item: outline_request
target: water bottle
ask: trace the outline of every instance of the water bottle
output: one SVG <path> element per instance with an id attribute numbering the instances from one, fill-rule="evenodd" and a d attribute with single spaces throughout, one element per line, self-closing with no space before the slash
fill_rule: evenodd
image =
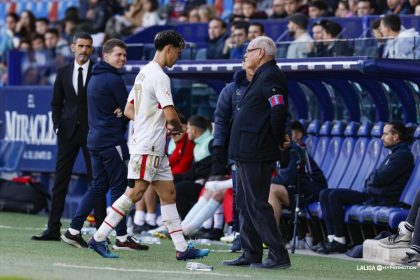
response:
<path id="1" fill-rule="evenodd" d="M 150 236 L 140 236 L 139 239 L 140 243 L 144 244 L 148 244 L 150 245 L 155 244 L 160 245 L 161 243 L 159 238 Z"/>
<path id="2" fill-rule="evenodd" d="M 209 266 L 201 263 L 195 262 L 189 262 L 186 264 L 186 268 L 189 270 L 194 271 L 211 271 L 213 270 L 213 266 Z"/>

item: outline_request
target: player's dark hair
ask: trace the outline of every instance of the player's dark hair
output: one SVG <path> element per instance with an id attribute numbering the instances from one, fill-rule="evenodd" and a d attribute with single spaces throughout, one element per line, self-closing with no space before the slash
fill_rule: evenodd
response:
<path id="1" fill-rule="evenodd" d="M 184 49 L 185 47 L 185 42 L 183 38 L 180 33 L 179 33 L 174 30 L 166 30 L 158 33 L 155 37 L 154 42 L 156 50 L 161 51 L 165 46 L 170 45 L 176 48 Z"/>
<path id="2" fill-rule="evenodd" d="M 77 32 L 73 37 L 72 44 L 76 43 L 77 39 L 81 39 L 90 40 L 92 42 L 93 42 L 93 38 L 92 37 L 89 33 L 83 32 Z"/>
<path id="3" fill-rule="evenodd" d="M 413 141 L 413 135 L 414 129 L 410 128 L 407 128 L 402 122 L 398 121 L 391 121 L 386 124 L 392 126 L 391 133 L 399 135 L 401 142 L 405 142 L 410 143 Z"/>

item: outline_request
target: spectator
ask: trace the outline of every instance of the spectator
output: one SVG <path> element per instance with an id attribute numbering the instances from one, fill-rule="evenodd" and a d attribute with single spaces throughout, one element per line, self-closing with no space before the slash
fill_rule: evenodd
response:
<path id="1" fill-rule="evenodd" d="M 410 10 L 410 14 L 414 14 L 413 15 L 415 14 L 415 9 L 418 4 L 420 4 L 420 0 L 409 0 L 408 2 Z"/>
<path id="2" fill-rule="evenodd" d="M 372 0 L 359 0 L 357 3 L 357 16 L 359 16 L 359 17 L 372 15 L 374 12 L 374 8 L 372 2 Z"/>
<path id="3" fill-rule="evenodd" d="M 50 23 L 48 18 L 43 18 L 45 17 L 36 19 L 35 24 L 35 29 L 36 33 L 41 35 L 45 35 L 46 32 L 49 26 L 49 22 Z"/>
<path id="4" fill-rule="evenodd" d="M 346 56 L 353 56 L 353 48 L 351 48 L 345 40 L 342 40 L 342 36 L 343 29 L 339 24 L 332 21 L 325 21 L 324 26 L 324 38 L 325 42 L 324 43 L 326 47 L 326 51 L 325 56 L 329 57 Z"/>
<path id="5" fill-rule="evenodd" d="M 246 44 L 248 41 L 248 29 L 249 24 L 246 22 L 238 22 L 235 27 L 233 34 L 233 45 L 230 51 L 230 58 L 233 59 L 241 59 L 242 61 L 246 48 Z"/>
<path id="6" fill-rule="evenodd" d="M 188 13 L 188 22 L 191 23 L 196 23 L 200 22 L 200 17 L 199 13 L 198 8 L 192 8 Z"/>
<path id="7" fill-rule="evenodd" d="M 327 181 L 322 171 L 313 159 L 308 153 L 303 142 L 304 132 L 304 126 L 298 121 L 291 122 L 292 140 L 291 148 L 289 151 L 290 160 L 287 166 L 283 166 L 277 170 L 277 175 L 272 178 L 272 182 L 270 187 L 269 202 L 273 208 L 277 224 L 279 226 L 283 205 L 293 210 L 295 207 L 295 201 L 294 197 L 297 193 L 303 195 L 303 201 L 300 207 L 314 201 L 319 201 L 319 192 L 328 186 Z M 298 162 L 303 165 L 298 168 Z M 290 188 L 289 186 L 295 186 L 297 188 Z M 299 181 L 296 180 L 298 175 L 299 177 Z M 298 181 L 300 186 L 297 186 Z M 296 189 L 300 187 L 300 190 Z"/>
<path id="8" fill-rule="evenodd" d="M 373 21 L 372 20 L 371 27 L 373 37 L 377 40 L 379 40 L 383 39 L 383 36 L 380 29 L 381 20 L 382 19 L 378 18 Z"/>
<path id="9" fill-rule="evenodd" d="M 409 4 L 405 1 L 407 0 L 387 0 L 387 6 L 388 8 L 385 13 L 387 15 L 391 14 L 400 15 L 406 15 L 410 14 L 410 9 Z"/>
<path id="10" fill-rule="evenodd" d="M 317 247 L 317 252 L 322 253 L 347 252 L 345 233 L 343 206 L 365 203 L 370 204 L 382 204 L 391 205 L 397 203 L 403 189 L 411 174 L 414 167 L 414 159 L 409 147 L 411 140 L 411 136 L 407 128 L 400 122 L 394 121 L 386 124 L 383 131 L 382 140 L 384 147 L 391 151 L 378 168 L 371 173 L 366 180 L 363 192 L 345 189 L 326 189 L 321 191 L 320 196 L 320 203 L 323 215 L 323 218 L 327 228 L 328 238 L 328 242 L 323 242 Z"/>
<path id="11" fill-rule="evenodd" d="M 290 16 L 296 13 L 300 10 L 300 4 L 299 0 L 284 0 L 284 9 L 286 13 L 287 16 Z"/>
<path id="12" fill-rule="evenodd" d="M 91 33 L 100 33 L 105 31 L 106 24 L 113 14 L 112 7 L 108 5 L 108 0 L 89 0 L 89 8 L 86 15 L 87 22 L 80 27 L 83 31 Z"/>
<path id="13" fill-rule="evenodd" d="M 116 15 L 111 18 L 107 21 L 105 30 L 106 36 L 105 40 L 108 38 L 121 38 L 129 35 L 133 33 L 133 31 L 142 26 L 145 13 L 145 11 L 143 8 L 143 0 L 135 0 L 130 6 L 128 10 L 122 15 Z"/>
<path id="14" fill-rule="evenodd" d="M 353 14 L 350 10 L 349 8 L 349 4 L 347 0 L 343 0 L 339 2 L 335 14 L 336 17 L 349 17 L 353 16 Z"/>
<path id="15" fill-rule="evenodd" d="M 44 36 L 40 34 L 36 34 L 33 36 L 32 37 L 31 41 L 32 49 L 35 51 L 41 51 L 45 50 L 45 43 Z"/>
<path id="16" fill-rule="evenodd" d="M 20 18 L 19 17 L 16 13 L 8 13 L 6 17 L 6 27 L 9 32 L 14 35 L 16 31 L 16 30 L 17 22 L 18 24 Z"/>
<path id="17" fill-rule="evenodd" d="M 142 27 L 147 27 L 151 26 L 158 25 L 160 19 L 158 13 L 159 4 L 158 0 L 143 0 L 143 8 L 145 12 L 143 16 L 142 23 Z"/>
<path id="18" fill-rule="evenodd" d="M 265 32 L 264 25 L 260 23 L 256 22 L 252 22 L 249 26 L 248 31 L 248 41 L 252 41 L 254 39 L 259 36 L 264 36 L 265 34 Z"/>
<path id="19" fill-rule="evenodd" d="M 323 1 L 321 0 L 314 0 L 316 1 L 309 2 L 308 7 L 309 16 L 311 19 L 315 19 L 321 17 L 327 17 L 331 15 L 328 5 Z"/>
<path id="20" fill-rule="evenodd" d="M 243 20 L 244 18 L 244 16 L 242 10 L 243 6 L 241 1 L 235 1 L 235 2 L 233 5 L 233 11 L 231 15 L 229 17 L 229 22 L 233 22 L 239 19 L 239 20 Z"/>
<path id="21" fill-rule="evenodd" d="M 35 18 L 34 14 L 30 11 L 27 10 L 23 12 L 22 13 L 18 22 L 17 22 L 15 31 L 17 36 L 20 38 L 28 38 L 33 34 L 35 33 Z"/>
<path id="22" fill-rule="evenodd" d="M 271 12 L 270 19 L 277 19 L 286 18 L 287 16 L 287 14 L 285 10 L 285 0 L 273 0 L 273 2 Z"/>
<path id="23" fill-rule="evenodd" d="M 5 58 L 3 57 L 6 51 L 7 51 L 14 48 L 17 40 L 17 38 L 15 38 L 15 30 L 17 23 L 19 19 L 18 15 L 14 13 L 9 13 L 6 17 L 6 25 L 4 29 L 3 28 L 1 29 L 0 46 L 0 60 L 4 60 Z"/>
<path id="24" fill-rule="evenodd" d="M 63 37 L 67 42 L 71 42 L 71 39 L 75 33 L 77 25 L 79 24 L 79 22 L 76 18 L 70 17 L 66 18 L 65 17 L 63 24 Z"/>
<path id="25" fill-rule="evenodd" d="M 200 19 L 200 22 L 206 22 L 206 23 L 210 21 L 214 16 L 214 12 L 210 5 L 203 5 L 199 7 L 198 11 Z"/>
<path id="26" fill-rule="evenodd" d="M 414 28 L 402 30 L 401 21 L 400 16 L 393 14 L 389 14 L 382 18 L 380 25 L 380 30 L 384 38 L 387 39 L 384 50 L 383 57 L 384 58 L 416 59 L 416 52 L 417 54 L 420 46 L 418 38 L 419 34 Z"/>
<path id="27" fill-rule="evenodd" d="M 183 12 L 181 13 L 180 13 L 177 19 L 177 22 L 182 23 L 188 23 L 189 21 L 189 19 L 188 12 Z"/>
<path id="28" fill-rule="evenodd" d="M 46 32 L 44 36 L 46 49 L 50 51 L 53 58 L 63 57 L 70 57 L 71 55 L 70 49 L 68 44 L 67 41 L 62 38 L 60 38 L 60 34 L 58 30 L 54 28 L 49 28 Z"/>
<path id="29" fill-rule="evenodd" d="M 258 11 L 257 8 L 257 2 L 254 0 L 245 0 L 243 1 L 242 2 L 242 12 L 245 18 L 245 20 L 258 19 L 267 19 L 267 14 L 263 11 Z"/>
<path id="30" fill-rule="evenodd" d="M 32 51 L 32 47 L 31 42 L 29 39 L 24 38 L 19 41 L 18 50 L 24 52 L 30 52 Z"/>
<path id="31" fill-rule="evenodd" d="M 310 46 L 313 40 L 310 36 L 307 31 L 308 19 L 304 14 L 298 13 L 293 15 L 288 18 L 288 24 L 287 26 L 289 33 L 294 39 L 290 44 L 287 50 L 286 58 L 292 59 L 298 58 L 302 58 L 306 57 L 310 50 Z"/>
<path id="32" fill-rule="evenodd" d="M 406 221 L 400 223 L 398 229 L 398 233 L 392 235 L 379 241 L 379 245 L 386 248 L 407 248 L 406 256 L 400 262 L 402 265 L 415 266 L 420 262 L 420 189 L 418 189 L 416 194 L 412 205 L 408 215 Z"/>
<path id="33" fill-rule="evenodd" d="M 226 32 L 226 23 L 222 19 L 218 18 L 213 18 L 209 23 L 208 30 L 209 44 L 206 55 L 208 59 L 221 59 L 228 58 L 228 54 L 223 52 L 225 41 L 229 35 Z"/>
<path id="34" fill-rule="evenodd" d="M 322 20 L 315 23 L 312 28 L 312 31 L 314 43 L 311 45 L 312 47 L 311 51 L 308 53 L 308 57 L 322 57 L 326 56 L 326 48 L 324 44 L 324 38 L 325 30 L 323 26 L 325 20 Z"/>

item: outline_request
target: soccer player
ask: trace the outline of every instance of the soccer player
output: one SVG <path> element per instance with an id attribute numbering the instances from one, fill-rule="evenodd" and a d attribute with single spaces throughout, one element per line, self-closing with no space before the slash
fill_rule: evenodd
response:
<path id="1" fill-rule="evenodd" d="M 119 257 L 108 251 L 106 239 L 115 226 L 119 223 L 134 204 L 141 199 L 147 187 L 152 186 L 160 198 L 162 219 L 168 230 L 176 249 L 176 259 L 181 260 L 201 258 L 209 254 L 209 249 L 197 249 L 188 244 L 184 237 L 178 212 L 176 206 L 176 198 L 172 175 L 168 160 L 165 155 L 166 133 L 175 134 L 182 134 L 182 126 L 174 107 L 170 87 L 170 78 L 163 72 L 163 67 L 172 67 L 180 56 L 182 50 L 186 45 L 180 34 L 172 30 L 166 30 L 157 34 L 154 41 L 156 52 L 153 60 L 141 69 L 136 78 L 134 86 L 131 91 L 124 112 L 126 116 L 134 121 L 134 128 L 130 145 L 130 160 L 128 170 L 128 179 L 133 181 L 122 196 L 113 203 L 109 214 L 102 225 L 88 243 L 89 247 L 105 258 L 112 258 Z"/>

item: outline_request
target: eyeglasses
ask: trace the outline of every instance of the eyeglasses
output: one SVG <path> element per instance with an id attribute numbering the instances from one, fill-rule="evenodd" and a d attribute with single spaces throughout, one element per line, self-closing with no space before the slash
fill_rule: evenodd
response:
<path id="1" fill-rule="evenodd" d="M 246 52 L 247 53 L 253 52 L 253 51 L 261 49 L 262 48 L 255 48 L 251 49 L 247 49 Z"/>

